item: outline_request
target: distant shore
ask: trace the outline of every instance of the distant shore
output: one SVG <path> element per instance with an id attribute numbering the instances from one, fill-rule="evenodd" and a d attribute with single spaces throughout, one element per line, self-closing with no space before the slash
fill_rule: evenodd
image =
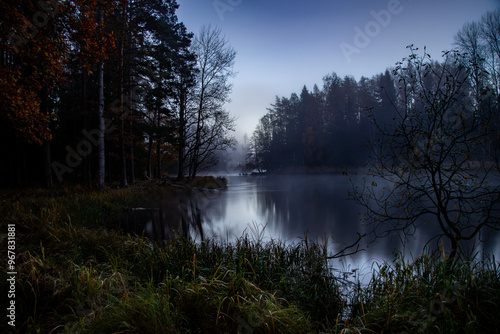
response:
<path id="1" fill-rule="evenodd" d="M 361 167 L 291 167 L 287 168 L 266 171 L 264 172 L 255 172 L 239 173 L 245 175 L 274 175 L 307 174 L 312 174 L 310 175 L 319 174 L 340 174 L 348 172 L 349 173 L 356 173 L 361 171 L 364 169 Z"/>

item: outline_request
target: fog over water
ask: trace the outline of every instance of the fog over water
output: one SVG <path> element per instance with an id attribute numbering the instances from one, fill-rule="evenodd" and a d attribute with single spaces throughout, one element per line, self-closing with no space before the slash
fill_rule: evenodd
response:
<path id="1" fill-rule="evenodd" d="M 330 250 L 332 254 L 355 241 L 358 233 L 364 234 L 365 230 L 360 221 L 361 207 L 348 198 L 349 180 L 346 176 L 334 174 L 332 175 L 304 175 L 228 176 L 228 189 L 220 191 L 195 191 L 193 196 L 183 196 L 156 201 L 143 208 L 129 211 L 126 216 L 120 219 L 120 227 L 128 231 L 145 235 L 157 240 L 166 240 L 177 234 L 190 235 L 198 240 L 212 238 L 221 242 L 231 242 L 246 234 L 251 238 L 264 241 L 279 240 L 289 243 L 302 242 L 306 236 L 309 241 L 323 242 L 328 239 Z M 403 239 L 395 233 L 370 243 L 364 242 L 359 253 L 341 260 L 336 264 L 346 270 L 361 268 L 369 271 L 373 262 L 392 259 L 395 248 L 403 251 L 409 256 L 417 257 L 421 253 L 425 245 L 439 231 L 436 223 L 421 226 L 403 245 Z M 488 235 L 485 231 L 481 237 L 484 241 L 477 248 L 500 257 L 500 233 Z M 432 241 L 429 247 L 436 247 L 437 241 Z"/>

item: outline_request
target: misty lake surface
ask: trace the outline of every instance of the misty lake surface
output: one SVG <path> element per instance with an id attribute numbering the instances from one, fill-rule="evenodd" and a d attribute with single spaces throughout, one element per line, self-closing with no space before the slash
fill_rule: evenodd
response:
<path id="1" fill-rule="evenodd" d="M 329 175 L 299 175 L 225 176 L 228 180 L 228 189 L 219 191 L 194 191 L 193 195 L 158 200 L 143 208 L 136 208 L 128 212 L 127 218 L 121 220 L 120 227 L 127 231 L 145 235 L 156 240 L 167 240 L 176 234 L 191 235 L 199 240 L 212 238 L 222 242 L 231 242 L 246 234 L 255 240 L 260 239 L 264 242 L 271 240 L 279 240 L 289 243 L 301 242 L 306 238 L 311 241 L 324 242 L 327 238 L 331 253 L 335 253 L 357 239 L 357 234 L 365 232 L 359 218 L 362 208 L 347 197 L 350 184 L 348 177 L 339 174 Z M 357 268 L 370 268 L 373 261 L 392 260 L 396 248 L 414 257 L 420 254 L 424 246 L 436 233 L 437 224 L 427 224 L 417 230 L 415 234 L 404 245 L 400 237 L 395 234 L 368 244 L 362 243 L 364 251 L 341 260 L 340 264 L 346 270 Z M 483 233 L 482 237 L 484 241 L 477 247 L 500 258 L 500 237 L 498 233 L 487 235 Z"/>

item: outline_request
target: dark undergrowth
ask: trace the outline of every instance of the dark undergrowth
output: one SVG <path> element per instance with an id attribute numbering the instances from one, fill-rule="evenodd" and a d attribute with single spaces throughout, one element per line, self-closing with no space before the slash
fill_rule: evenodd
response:
<path id="1" fill-rule="evenodd" d="M 374 268 L 372 281 L 367 285 L 347 283 L 334 275 L 329 265 L 326 246 L 306 240 L 289 246 L 279 241 L 262 242 L 245 236 L 230 244 L 213 241 L 198 242 L 178 237 L 161 246 L 144 237 L 128 235 L 102 227 L 106 217 L 123 207 L 135 205 L 148 196 L 169 196 L 171 189 L 114 189 L 101 193 L 84 190 L 31 190 L 3 192 L 1 196 L 1 229 L 7 232 L 7 224 L 16 224 L 16 328 L 6 325 L 6 331 L 25 333 L 324 333 L 494 333 L 500 330 L 500 268 L 494 258 L 462 260 L 453 265 L 446 262 L 440 253 L 428 253 L 409 261 L 397 253 L 392 263 L 383 263 Z M 2 273 L 7 269 L 7 242 L 2 238 Z M 1 291 L 8 291 L 7 280 L 1 279 Z"/>

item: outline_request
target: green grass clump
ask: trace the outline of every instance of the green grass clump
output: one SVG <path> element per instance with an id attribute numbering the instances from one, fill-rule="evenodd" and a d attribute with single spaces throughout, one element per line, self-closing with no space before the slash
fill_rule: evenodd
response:
<path id="1" fill-rule="evenodd" d="M 310 265 L 297 257 L 297 251 L 277 243 L 264 246 L 244 238 L 233 244 L 223 244 L 212 241 L 198 243 L 189 239 L 174 239 L 165 245 L 156 244 L 143 237 L 127 235 L 98 226 L 93 220 L 85 227 L 83 212 L 88 212 L 88 206 L 96 206 L 103 215 L 135 199 L 126 191 L 120 190 L 113 194 L 78 194 L 58 200 L 54 195 L 37 201 L 27 197 L 26 201 L 16 202 L 16 207 L 2 223 L 15 223 L 18 243 L 17 255 L 17 330 L 24 332 L 73 332 L 103 333 L 118 332 L 141 333 L 181 333 L 185 332 L 214 333 L 236 332 L 275 333 L 311 332 L 313 316 L 307 310 L 306 298 L 298 293 L 292 293 L 290 287 L 294 285 L 295 272 Z M 318 267 L 325 261 L 316 248 L 309 251 L 321 262 Z M 318 276 L 316 285 L 333 289 Z M 280 266 L 279 261 L 288 257 L 289 261 Z M 270 275 L 266 270 L 278 269 Z M 308 279 L 305 272 L 301 277 Z M 1 281 L 2 289 L 6 283 Z"/>
<path id="2" fill-rule="evenodd" d="M 290 333 L 310 329 L 309 322 L 295 305 L 260 288 L 246 271 L 244 264 L 251 266 L 252 262 L 240 262 L 237 255 L 226 263 L 221 259 L 220 263 L 212 268 L 201 267 L 197 259 L 205 259 L 209 254 L 203 253 L 207 248 L 188 240 L 178 239 L 164 249 L 150 243 L 147 239 L 125 236 L 105 230 L 77 230 L 70 226 L 56 228 L 48 228 L 38 232 L 44 241 L 38 250 L 22 252 L 19 269 L 21 286 L 19 294 L 21 312 L 28 316 L 24 320 L 24 326 L 29 331 L 36 330 L 49 331 L 57 328 L 70 332 L 108 333 L 117 331 L 134 333 L 183 332 L 234 332 L 244 327 L 257 332 L 277 332 Z"/>
<path id="3" fill-rule="evenodd" d="M 44 189 L 34 189 L 8 190 L 0 191 L 0 215 L 2 223 L 15 222 L 28 222 L 33 219 L 38 219 L 43 222 L 52 223 L 66 222 L 69 218 L 74 226 L 98 227 L 103 225 L 107 217 L 125 207 L 133 207 L 146 201 L 172 195 L 179 191 L 171 187 L 159 187 L 152 183 L 146 182 L 133 187 L 120 189 L 110 189 L 100 192 L 77 186 L 70 188 L 58 188 L 50 190 Z"/>
<path id="4" fill-rule="evenodd" d="M 274 240 L 264 243 L 258 232 L 253 240 L 247 234 L 231 244 L 210 240 L 201 242 L 179 237 L 161 244 L 140 236 L 133 236 L 105 228 L 103 223 L 110 214 L 127 206 L 141 205 L 141 199 L 169 195 L 165 188 L 146 190 L 119 189 L 98 193 L 86 190 L 69 191 L 62 189 L 52 192 L 40 190 L 0 194 L 0 226 L 5 232 L 7 223 L 16 224 L 16 265 L 17 273 L 16 296 L 16 331 L 31 333 L 258 333 L 493 333 L 500 328 L 500 264 L 493 259 L 459 259 L 452 264 L 437 253 L 427 253 L 409 262 L 398 252 L 393 260 L 374 267 L 372 280 L 368 285 L 348 284 L 336 277 L 328 261 L 328 248 L 326 244 L 311 243 L 307 239 L 292 245 Z M 7 280 L 0 280 L 0 289 L 7 291 Z M 2 272 L 6 271 L 6 257 L 2 257 Z"/>
<path id="5" fill-rule="evenodd" d="M 500 265 L 494 258 L 461 260 L 450 263 L 438 251 L 431 254 L 425 254 L 413 261 L 406 261 L 401 253 L 396 252 L 393 262 L 378 265 L 368 286 L 355 292 L 351 318 L 354 322 L 352 326 L 370 332 L 401 333 L 494 333 L 500 330 Z"/>

